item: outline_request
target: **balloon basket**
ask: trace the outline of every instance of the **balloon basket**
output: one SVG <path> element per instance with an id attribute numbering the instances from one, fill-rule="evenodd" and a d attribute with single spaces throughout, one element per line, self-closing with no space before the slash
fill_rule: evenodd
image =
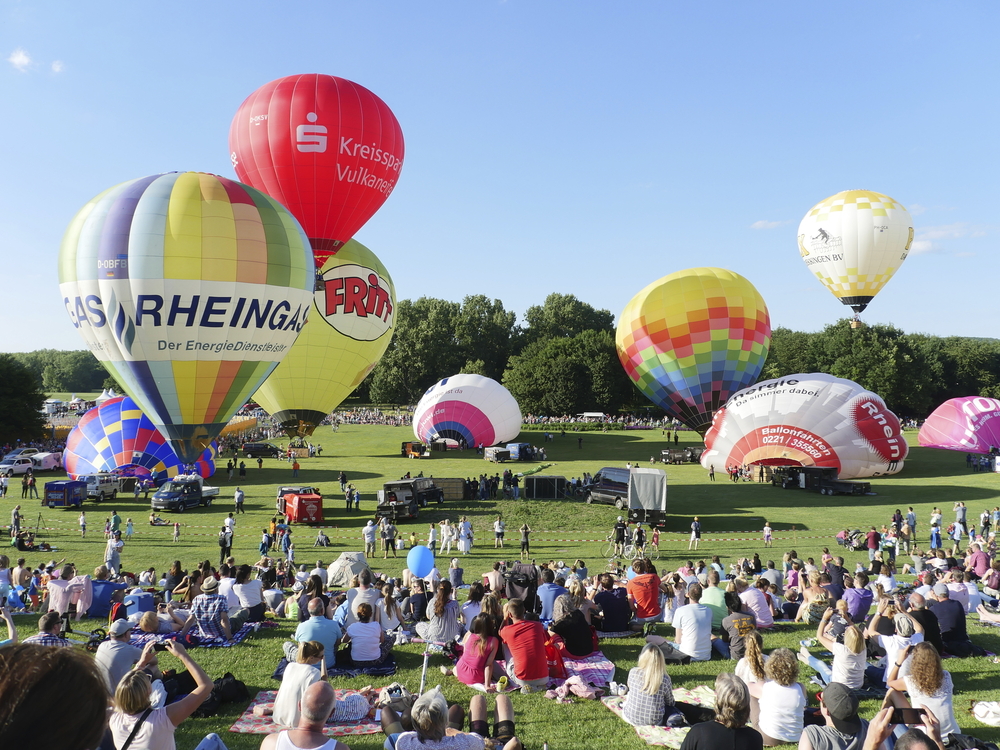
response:
<path id="1" fill-rule="evenodd" d="M 864 327 L 864 323 L 860 320 L 855 319 L 850 321 L 850 327 L 853 329 L 859 329 Z"/>

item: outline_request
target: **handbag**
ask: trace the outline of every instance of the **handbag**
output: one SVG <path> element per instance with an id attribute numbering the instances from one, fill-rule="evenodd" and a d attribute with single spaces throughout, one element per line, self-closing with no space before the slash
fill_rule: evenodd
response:
<path id="1" fill-rule="evenodd" d="M 550 678 L 557 679 L 566 679 L 568 675 L 561 651 L 553 638 L 546 639 L 544 649 Z"/>

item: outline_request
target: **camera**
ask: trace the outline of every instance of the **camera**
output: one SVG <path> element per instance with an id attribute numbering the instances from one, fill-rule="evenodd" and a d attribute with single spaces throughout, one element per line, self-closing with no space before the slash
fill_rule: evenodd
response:
<path id="1" fill-rule="evenodd" d="M 893 724 L 923 724 L 925 720 L 925 710 L 921 708 L 894 708 L 892 714 L 890 721 Z"/>
<path id="2" fill-rule="evenodd" d="M 157 642 L 153 645 L 153 651 L 164 651 L 168 649 L 165 643 Z"/>

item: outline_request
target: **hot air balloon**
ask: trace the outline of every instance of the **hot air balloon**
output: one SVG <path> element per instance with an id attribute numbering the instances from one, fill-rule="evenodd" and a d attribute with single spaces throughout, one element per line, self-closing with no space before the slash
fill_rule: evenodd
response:
<path id="1" fill-rule="evenodd" d="M 917 439 L 921 446 L 988 455 L 995 448 L 1000 449 L 1000 399 L 976 396 L 949 399 L 935 409 L 920 428 Z"/>
<path id="2" fill-rule="evenodd" d="M 389 196 L 397 184 L 404 157 L 404 143 L 399 123 L 387 105 L 371 91 L 346 79 L 320 74 L 286 76 L 260 87 L 243 102 L 232 121 L 229 140 L 232 163 L 239 179 L 267 193 L 287 207 L 300 220 L 312 244 L 317 269 L 361 228 Z"/>
<path id="3" fill-rule="evenodd" d="M 706 451 L 702 453 L 701 463 L 706 469 L 714 466 L 717 471 L 748 464 L 817 466 L 836 467 L 842 479 L 894 474 L 902 469 L 908 449 L 898 418 L 886 406 L 882 398 L 852 381 L 820 373 L 791 375 L 758 383 L 734 394 L 716 414 L 712 426 L 705 436 Z"/>
<path id="4" fill-rule="evenodd" d="M 63 238 L 59 260 L 60 285 L 67 314 L 91 350 L 171 444 L 183 462 L 194 462 L 290 349 L 308 317 L 315 275 L 307 238 L 295 218 L 275 200 L 252 188 L 216 175 L 188 172 L 151 176 L 124 183 L 99 194 L 74 217 Z"/>
<path id="5" fill-rule="evenodd" d="M 841 192 L 815 205 L 800 222 L 798 233 L 799 252 L 807 266 L 834 295 L 857 313 L 861 313 L 893 275 L 906 258 L 914 237 L 913 221 L 903 206 L 890 197 L 873 191 L 854 190 Z"/>
<path id="6" fill-rule="evenodd" d="M 138 477 L 150 477 L 159 482 L 185 471 L 185 466 L 166 440 L 133 400 L 127 397 L 115 397 L 87 411 L 68 435 L 64 460 L 67 473 L 73 478 L 82 475 L 112 471 Z M 195 471 L 205 479 L 214 474 L 217 449 L 215 442 L 201 454 L 195 465 Z"/>
<path id="7" fill-rule="evenodd" d="M 489 446 L 512 440 L 520 433 L 522 418 L 518 404 L 508 390 L 494 380 L 476 374 L 459 374 L 440 381 L 427 390 L 418 403 L 413 416 L 413 428 L 416 439 L 428 443 L 440 439 L 451 440 L 468 447 Z"/>
<path id="8" fill-rule="evenodd" d="M 307 436 L 312 434 L 316 426 L 354 390 L 382 357 L 391 339 L 395 323 L 395 291 L 389 274 L 375 254 L 355 240 L 350 240 L 336 255 L 329 258 L 322 268 L 323 286 L 315 294 L 313 307 L 307 324 L 289 353 L 256 393 L 254 399 L 277 420 L 289 436 Z"/>
<path id="9" fill-rule="evenodd" d="M 616 335 L 618 356 L 628 375 L 643 394 L 673 417 L 702 434 L 711 423 L 713 412 L 721 406 L 732 393 L 753 383 L 759 374 L 768 353 L 771 331 L 768 312 L 762 297 L 748 280 L 733 272 L 717 268 L 695 268 L 671 274 L 647 286 L 632 299 L 621 314 Z"/>

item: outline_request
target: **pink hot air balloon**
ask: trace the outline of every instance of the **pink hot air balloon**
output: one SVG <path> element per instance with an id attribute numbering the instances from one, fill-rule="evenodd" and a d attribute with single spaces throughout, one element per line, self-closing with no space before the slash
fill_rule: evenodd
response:
<path id="1" fill-rule="evenodd" d="M 993 447 L 1000 448 L 1000 400 L 977 396 L 967 396 L 948 400 L 939 406 L 926 420 L 919 431 L 918 440 L 921 446 L 974 453 L 988 454 Z"/>

